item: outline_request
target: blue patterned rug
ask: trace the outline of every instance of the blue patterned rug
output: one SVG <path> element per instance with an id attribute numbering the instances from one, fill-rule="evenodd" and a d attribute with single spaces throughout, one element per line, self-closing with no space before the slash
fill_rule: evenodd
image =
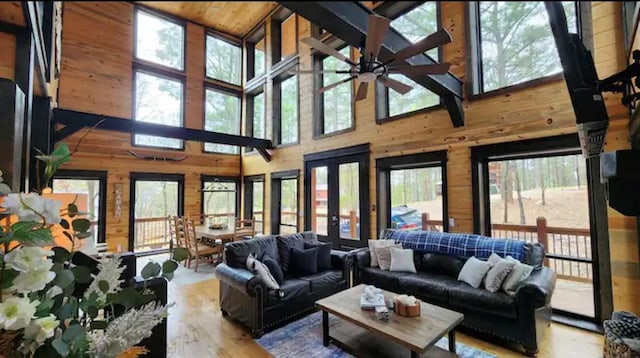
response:
<path id="1" fill-rule="evenodd" d="M 276 358 L 300 357 L 309 358 L 349 358 L 354 356 L 345 352 L 331 343 L 328 347 L 324 347 L 322 343 L 322 317 L 321 312 L 316 312 L 308 316 L 264 335 L 255 341 L 270 354 Z M 461 343 L 456 343 L 457 354 L 462 358 L 497 358 L 496 356 Z M 444 337 L 435 344 L 435 345 L 448 351 L 448 339 Z M 330 314 L 330 321 L 340 319 Z"/>

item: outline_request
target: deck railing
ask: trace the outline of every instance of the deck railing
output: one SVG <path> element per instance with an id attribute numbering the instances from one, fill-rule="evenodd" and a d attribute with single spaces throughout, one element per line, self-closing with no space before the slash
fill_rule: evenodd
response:
<path id="1" fill-rule="evenodd" d="M 135 219 L 134 224 L 134 250 L 139 252 L 144 251 L 160 249 L 169 247 L 170 237 L 168 226 L 168 217 L 152 217 L 150 218 L 143 218 Z"/>

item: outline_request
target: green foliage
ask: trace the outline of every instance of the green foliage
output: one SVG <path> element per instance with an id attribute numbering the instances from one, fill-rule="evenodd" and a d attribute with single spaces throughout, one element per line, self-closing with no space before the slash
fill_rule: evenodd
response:
<path id="1" fill-rule="evenodd" d="M 241 69 L 242 63 L 241 48 L 237 46 L 225 41 L 212 36 L 208 34 L 206 41 L 206 76 L 219 80 L 238 85 L 241 85 Z"/>
<path id="2" fill-rule="evenodd" d="M 2 280 L 0 283 L 0 289 L 5 290 L 3 289 L 7 289 L 12 286 L 13 282 L 17 276 L 18 276 L 19 272 L 12 269 L 5 268 L 4 272 L 3 270 Z"/>
<path id="3" fill-rule="evenodd" d="M 92 279 L 91 274 L 91 272 L 88 267 L 84 266 L 76 266 L 71 269 L 71 270 L 74 276 L 76 282 L 81 283 L 91 283 Z"/>
<path id="4" fill-rule="evenodd" d="M 27 222 L 22 221 L 13 224 L 11 227 L 12 236 L 12 240 L 18 241 L 21 244 L 27 246 L 42 246 L 51 245 L 53 242 L 53 237 L 50 230 L 38 223 L 29 221 Z"/>
<path id="5" fill-rule="evenodd" d="M 352 82 L 347 82 L 323 93 L 324 123 L 323 133 L 330 133 L 348 128 L 352 126 L 353 113 L 352 98 Z M 323 69 L 330 70 L 350 70 L 349 65 L 331 56 L 327 56 L 323 61 Z M 322 74 L 323 78 L 323 85 L 326 86 L 345 79 L 350 76 L 347 74 L 337 74 L 328 72 Z M 350 47 L 348 46 L 339 51 L 343 56 L 350 57 Z"/>
<path id="6" fill-rule="evenodd" d="M 67 288 L 74 283 L 75 276 L 71 270 L 67 269 L 60 263 L 55 263 L 53 266 L 52 271 L 56 273 L 56 276 L 53 283 L 63 289 Z"/>
<path id="7" fill-rule="evenodd" d="M 142 269 L 141 274 L 144 279 L 147 279 L 158 276 L 162 272 L 162 268 L 158 263 L 152 262 L 150 262 L 145 265 L 146 266 Z"/>
<path id="8" fill-rule="evenodd" d="M 187 259 L 190 255 L 188 250 L 184 248 L 175 248 L 173 251 L 172 255 L 172 259 L 178 262 L 181 262 Z"/>
<path id="9" fill-rule="evenodd" d="M 45 183 L 49 183 L 54 174 L 61 165 L 66 163 L 71 160 L 71 153 L 66 143 L 59 143 L 53 151 L 48 155 L 40 155 L 34 156 L 39 160 L 43 161 L 45 164 L 45 168 L 44 172 L 45 176 Z"/>
<path id="10" fill-rule="evenodd" d="M 65 357 L 69 355 L 69 346 L 61 339 L 54 339 L 52 343 L 53 348 L 55 348 L 56 352 L 62 356 Z"/>

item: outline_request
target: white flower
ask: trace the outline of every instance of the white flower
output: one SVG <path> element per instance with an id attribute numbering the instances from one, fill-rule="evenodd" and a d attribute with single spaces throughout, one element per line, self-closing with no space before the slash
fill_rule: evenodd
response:
<path id="1" fill-rule="evenodd" d="M 45 218 L 46 222 L 49 224 L 56 224 L 60 223 L 61 219 L 60 215 L 61 207 L 61 202 L 48 198 L 44 199 L 44 209 L 41 213 Z"/>
<path id="2" fill-rule="evenodd" d="M 21 293 L 27 293 L 42 290 L 44 289 L 46 285 L 54 279 L 56 275 L 54 272 L 47 270 L 33 270 L 26 272 L 20 272 L 13 282 L 11 289 Z"/>
<path id="3" fill-rule="evenodd" d="M 36 270 L 48 270 L 53 266 L 52 261 L 43 257 L 52 256 L 53 252 L 49 250 L 45 250 L 39 247 L 19 247 L 5 255 L 4 259 L 11 269 L 21 272 L 26 272 Z"/>
<path id="4" fill-rule="evenodd" d="M 97 302 L 102 305 L 102 304 L 106 303 L 107 294 L 118 292 L 123 281 L 119 278 L 126 267 L 121 266 L 121 259 L 118 257 L 101 261 L 98 265 L 99 272 L 95 277 L 89 287 L 85 292 L 84 297 L 89 298 L 94 293 L 98 296 Z M 108 286 L 107 292 L 103 292 L 98 286 L 101 281 L 107 282 Z"/>
<path id="5" fill-rule="evenodd" d="M 41 217 L 36 213 L 42 213 L 45 209 L 45 199 L 37 194 L 33 193 L 13 193 L 6 196 L 2 205 L 10 213 L 18 215 L 19 219 L 22 221 L 40 221 Z"/>
<path id="6" fill-rule="evenodd" d="M 39 300 L 31 301 L 27 298 L 15 297 L 9 297 L 2 303 L 0 303 L 0 328 L 7 330 L 18 330 L 27 327 L 36 312 L 36 307 L 40 304 Z"/>
<path id="7" fill-rule="evenodd" d="M 55 315 L 51 314 L 47 317 L 40 318 L 33 320 L 25 330 L 25 336 L 30 338 L 41 344 L 47 339 L 53 337 L 56 329 L 59 326 L 60 322 Z"/>

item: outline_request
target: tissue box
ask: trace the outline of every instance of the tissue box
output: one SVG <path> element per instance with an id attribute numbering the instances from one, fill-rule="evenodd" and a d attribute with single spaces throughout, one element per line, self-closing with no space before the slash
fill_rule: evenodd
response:
<path id="1" fill-rule="evenodd" d="M 396 301 L 394 305 L 394 312 L 399 315 L 402 316 L 409 317 L 413 317 L 420 316 L 421 312 L 421 307 L 420 302 L 418 302 L 414 305 L 406 305 Z"/>

